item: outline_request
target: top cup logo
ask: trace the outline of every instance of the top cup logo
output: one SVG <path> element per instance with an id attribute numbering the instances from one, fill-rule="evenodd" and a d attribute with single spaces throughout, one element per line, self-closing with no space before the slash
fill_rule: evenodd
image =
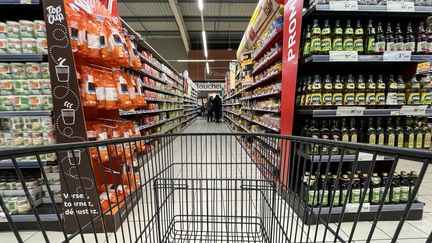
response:
<path id="1" fill-rule="evenodd" d="M 56 7 L 50 6 L 46 8 L 48 12 L 48 22 L 51 24 L 58 21 L 58 22 L 62 22 L 64 20 L 64 16 L 62 12 L 61 13 L 61 9 L 60 5 Z"/>

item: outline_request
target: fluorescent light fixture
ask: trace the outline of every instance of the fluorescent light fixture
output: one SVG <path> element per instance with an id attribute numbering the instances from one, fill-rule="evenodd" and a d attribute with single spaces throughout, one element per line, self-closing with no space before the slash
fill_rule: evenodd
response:
<path id="1" fill-rule="evenodd" d="M 198 7 L 200 11 L 203 11 L 204 7 L 203 4 L 203 0 L 198 0 Z"/>
<path id="2" fill-rule="evenodd" d="M 207 43 L 206 37 L 206 33 L 203 29 L 202 34 L 203 41 L 204 53 L 205 57 L 208 58 L 208 54 Z"/>
<path id="3" fill-rule="evenodd" d="M 198 59 L 195 60 L 191 59 L 190 60 L 184 59 L 179 59 L 181 60 L 176 60 L 177 62 L 184 63 L 196 63 L 211 62 L 215 62 L 215 60 Z"/>
<path id="4" fill-rule="evenodd" d="M 211 73 L 210 72 L 210 69 L 209 64 L 207 61 L 206 66 L 207 74 Z"/>

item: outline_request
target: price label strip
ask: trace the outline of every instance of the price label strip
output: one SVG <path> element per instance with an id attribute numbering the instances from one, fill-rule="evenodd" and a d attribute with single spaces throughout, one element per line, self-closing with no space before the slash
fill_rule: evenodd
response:
<path id="1" fill-rule="evenodd" d="M 373 159 L 373 154 L 369 153 L 361 152 L 359 152 L 358 157 L 358 161 L 372 161 Z M 377 155 L 375 160 L 378 161 L 386 160 L 385 159 L 383 155 L 382 155 Z"/>
<path id="2" fill-rule="evenodd" d="M 357 62 L 358 60 L 358 52 L 356 51 L 330 51 L 329 54 L 329 61 L 344 62 Z"/>
<path id="3" fill-rule="evenodd" d="M 414 12 L 415 10 L 414 6 L 414 2 L 396 1 L 387 1 L 387 11 L 392 12 Z"/>
<path id="4" fill-rule="evenodd" d="M 383 54 L 383 61 L 404 61 L 410 61 L 411 59 L 411 51 L 385 51 Z"/>
<path id="5" fill-rule="evenodd" d="M 345 212 L 350 213 L 354 213 L 358 212 L 359 206 L 360 208 L 360 203 L 347 203 L 346 206 Z M 361 212 L 370 212 L 370 203 L 363 203 L 362 205 Z"/>
<path id="6" fill-rule="evenodd" d="M 329 6 L 330 10 L 341 11 L 358 11 L 358 2 L 356 1 L 329 1 Z"/>
<path id="7" fill-rule="evenodd" d="M 349 116 L 363 116 L 364 112 L 367 109 L 364 107 L 338 107 L 337 111 L 336 112 L 336 116 L 346 117 Z"/>
<path id="8" fill-rule="evenodd" d="M 400 115 L 413 116 L 422 116 L 426 115 L 427 105 L 422 105 L 420 106 L 402 106 L 401 110 L 400 111 Z"/>
<path id="9" fill-rule="evenodd" d="M 32 0 L 20 0 L 20 4 L 32 4 Z"/>

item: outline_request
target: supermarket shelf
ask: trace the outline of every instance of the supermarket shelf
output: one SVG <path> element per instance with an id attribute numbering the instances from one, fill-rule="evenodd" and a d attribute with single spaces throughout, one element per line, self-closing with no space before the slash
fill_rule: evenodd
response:
<path id="1" fill-rule="evenodd" d="M 335 109 L 323 110 L 299 109 L 295 111 L 297 114 L 306 115 L 311 115 L 314 117 L 334 117 L 338 116 L 337 114 L 337 110 Z M 401 109 L 394 109 L 388 108 L 390 109 L 365 109 L 363 112 L 363 116 L 401 116 Z M 428 116 L 432 115 L 432 108 L 427 109 L 424 116 Z M 338 115 L 341 116 L 343 115 Z M 350 115 L 345 115 L 348 116 Z"/>
<path id="2" fill-rule="evenodd" d="M 243 91 L 252 89 L 253 88 L 261 85 L 266 84 L 270 81 L 277 79 L 281 77 L 282 73 L 283 72 L 279 71 L 277 72 L 272 74 L 256 82 L 240 91 L 239 93 Z"/>
<path id="3" fill-rule="evenodd" d="M 178 83 L 176 79 L 169 74 L 146 59 L 140 55 L 140 57 L 141 61 L 148 65 L 157 71 L 161 73 L 163 73 L 169 78 Z"/>
<path id="4" fill-rule="evenodd" d="M 27 3 L 28 2 L 24 3 L 22 0 L 0 0 L 0 5 L 39 5 L 40 3 L 40 1 L 38 0 L 31 0 L 31 1 Z"/>
<path id="5" fill-rule="evenodd" d="M 242 90 L 244 89 L 240 90 L 237 92 L 225 98 L 225 100 L 228 100 L 235 97 L 239 96 L 244 90 Z"/>
<path id="6" fill-rule="evenodd" d="M 237 116 L 242 116 L 240 114 L 227 110 L 223 110 L 226 112 Z"/>
<path id="7" fill-rule="evenodd" d="M 280 130 L 281 129 L 273 127 L 266 125 L 266 124 L 259 121 L 254 120 L 249 118 L 245 116 L 240 115 L 240 117 L 248 121 L 259 125 L 267 129 L 269 129 L 276 132 L 279 132 Z"/>
<path id="8" fill-rule="evenodd" d="M 164 112 L 168 112 L 181 110 L 184 108 L 175 108 L 177 109 L 173 109 L 155 110 L 147 110 L 129 111 L 120 111 L 120 115 L 123 116 L 131 115 L 148 114 L 160 113 Z"/>
<path id="9" fill-rule="evenodd" d="M 19 168 L 32 169 L 36 168 L 39 169 L 40 167 L 38 161 L 17 161 L 17 164 Z M 15 168 L 13 162 L 10 160 L 3 160 L 1 161 L 0 162 L 0 169 L 13 169 Z M 45 166 L 47 162 L 45 161 L 41 161 L 42 166 Z"/>
<path id="10" fill-rule="evenodd" d="M 256 54 L 252 59 L 252 61 L 255 61 L 262 57 L 265 53 L 279 41 L 282 39 L 283 35 L 283 31 L 284 30 L 280 29 L 273 33 L 273 35 L 268 41 Z"/>
<path id="11" fill-rule="evenodd" d="M 194 107 L 199 106 L 197 104 L 189 105 L 185 104 L 187 105 L 183 105 L 183 107 Z"/>
<path id="12" fill-rule="evenodd" d="M 317 4 L 312 6 L 303 13 L 304 18 L 305 17 L 314 13 L 315 12 L 329 12 L 329 14 L 335 14 L 335 12 L 348 12 L 351 14 L 356 14 L 379 13 L 384 13 L 397 15 L 399 18 L 402 14 L 411 15 L 420 15 L 429 16 L 432 11 L 432 6 L 414 6 L 414 12 L 392 11 L 388 11 L 386 5 L 358 5 L 358 11 L 348 10 L 331 10 L 329 4 Z"/>
<path id="13" fill-rule="evenodd" d="M 187 109 L 183 110 L 183 112 L 188 112 L 196 110 L 194 109 Z"/>
<path id="14" fill-rule="evenodd" d="M 140 75 L 144 76 L 160 83 L 167 85 L 168 83 L 168 82 L 160 78 L 154 76 L 143 70 L 140 70 L 138 71 Z"/>
<path id="15" fill-rule="evenodd" d="M 261 64 L 256 68 L 253 70 L 252 75 L 254 76 L 260 73 L 272 64 L 281 59 L 282 55 L 282 49 L 280 49 L 280 50 L 272 54 L 265 62 Z"/>
<path id="16" fill-rule="evenodd" d="M 143 87 L 147 90 L 148 90 L 161 93 L 170 95 L 174 96 L 183 97 L 183 96 L 173 92 L 164 90 L 144 83 L 142 83 L 142 87 Z"/>
<path id="17" fill-rule="evenodd" d="M 192 100 L 192 99 L 187 98 L 183 101 L 186 103 L 198 104 L 197 103 L 197 101 L 196 100 Z"/>
<path id="18" fill-rule="evenodd" d="M 250 131 L 248 129 L 241 125 L 236 122 L 228 116 L 226 115 L 224 115 L 227 119 L 231 121 L 232 123 L 241 128 L 248 133 L 250 133 Z"/>
<path id="19" fill-rule="evenodd" d="M 179 116 L 174 118 L 168 119 L 167 119 L 160 121 L 150 124 L 144 125 L 138 127 L 139 130 L 143 130 L 151 128 L 165 123 L 179 118 L 182 116 Z"/>
<path id="20" fill-rule="evenodd" d="M 321 161 L 322 163 L 326 162 L 330 162 L 339 163 L 343 158 L 342 162 L 354 162 L 356 159 L 356 155 L 346 154 L 345 154 L 342 159 L 342 155 L 321 155 Z M 306 159 L 315 163 L 321 162 L 320 161 L 320 155 L 315 155 L 307 154 L 303 152 L 299 152 L 298 155 Z M 373 157 L 372 154 L 360 153 L 357 160 L 359 162 L 371 162 Z M 394 157 L 384 156 L 377 156 L 375 161 L 390 161 L 394 160 Z"/>
<path id="21" fill-rule="evenodd" d="M 281 92 L 282 91 L 278 90 L 276 91 L 275 91 L 268 93 L 255 95 L 249 96 L 244 97 L 239 100 L 249 100 L 259 98 L 271 96 L 275 95 L 279 95 Z"/>
<path id="22" fill-rule="evenodd" d="M 45 56 L 41 54 L 0 54 L 0 61 L 3 62 L 10 62 L 15 61 L 19 62 L 21 61 L 30 62 L 32 61 L 39 62 L 44 60 L 46 56 Z"/>
<path id="23" fill-rule="evenodd" d="M 0 118 L 11 117 L 31 116 L 44 117 L 49 117 L 52 115 L 52 111 L 51 110 L 47 110 L 45 111 L 41 110 L 39 111 L 0 111 Z"/>
<path id="24" fill-rule="evenodd" d="M 274 110 L 266 109 L 262 109 L 247 107 L 243 107 L 240 109 L 249 110 L 262 112 L 275 113 L 280 113 L 280 110 Z"/>
<path id="25" fill-rule="evenodd" d="M 174 103 L 183 103 L 183 101 L 172 100 L 166 99 L 150 98 L 145 98 L 146 101 L 151 102 L 159 102 Z"/>
<path id="26" fill-rule="evenodd" d="M 241 103 L 225 103 L 227 104 L 223 104 L 223 106 L 234 106 L 241 105 Z"/>
<path id="27" fill-rule="evenodd" d="M 303 63 L 339 63 L 344 62 L 346 61 L 330 61 L 330 56 L 328 55 L 312 55 L 302 60 Z M 383 61 L 383 55 L 358 55 L 358 62 L 380 63 L 393 63 L 389 61 Z M 432 55 L 411 55 L 411 60 L 405 62 L 412 62 L 416 63 L 426 61 L 432 59 Z M 348 63 L 356 63 L 354 62 L 346 62 Z"/>

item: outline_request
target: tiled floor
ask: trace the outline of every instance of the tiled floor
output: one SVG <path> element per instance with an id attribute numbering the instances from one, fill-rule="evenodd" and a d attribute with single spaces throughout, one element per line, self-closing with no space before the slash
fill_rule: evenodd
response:
<path id="1" fill-rule="evenodd" d="M 168 231 L 172 225 L 170 220 L 176 215 L 183 215 L 174 226 L 175 231 L 170 236 L 171 242 L 238 242 L 242 239 L 252 242 L 264 242 L 261 235 L 262 229 L 255 226 L 254 216 L 261 215 L 265 226 L 274 230 L 272 242 L 282 242 L 283 233 L 278 228 L 264 199 L 271 194 L 266 194 L 266 186 L 257 170 L 251 166 L 250 158 L 246 156 L 240 145 L 233 138 L 221 136 L 208 138 L 199 136 L 194 138 L 184 137 L 176 139 L 168 149 L 173 155 L 173 162 L 187 162 L 191 164 L 176 165 L 166 172 L 170 177 L 181 178 L 194 178 L 190 180 L 158 180 L 158 202 L 153 199 L 141 201 L 120 229 L 116 233 L 104 234 L 86 234 L 84 242 L 158 242 L 157 227 L 163 232 Z M 275 206 L 278 210 L 274 212 L 280 220 L 292 242 L 321 242 L 325 241 L 333 242 L 334 238 L 333 234 L 322 225 L 318 227 L 303 225 L 283 200 L 276 200 Z M 422 221 L 407 221 L 402 230 L 398 242 L 425 242 L 432 229 L 432 167 L 427 172 L 420 190 L 419 200 L 425 202 L 425 209 Z M 230 133 L 228 129 L 224 123 L 209 123 L 198 119 L 183 133 Z M 398 223 L 393 221 L 378 222 L 371 242 L 390 242 Z M 356 225 L 353 237 L 353 242 L 365 242 L 373 222 L 360 222 Z M 45 242 L 41 232 L 22 231 L 21 236 L 25 242 Z M 160 206 L 160 224 L 152 223 L 150 229 L 144 232 L 140 231 L 149 221 L 149 216 L 154 215 L 156 203 Z M 341 223 L 338 236 L 344 240 L 348 240 L 354 223 Z M 48 231 L 48 236 L 51 242 L 60 242 L 64 240 L 63 233 Z M 0 232 L 0 239 L 4 239 L 7 243 L 16 241 L 14 235 L 9 232 Z M 397 170 L 412 170 L 414 166 L 407 161 L 401 161 Z M 337 231 L 337 224 L 329 224 L 330 229 Z M 182 240 L 178 239 L 181 233 L 190 237 Z M 78 236 L 71 242 L 82 242 L 82 238 Z M 257 188 L 258 182 L 261 194 L 249 188 Z M 231 178 L 249 178 L 248 182 Z M 173 185 L 179 189 L 170 194 Z M 228 237 L 224 232 L 236 232 L 236 234 L 230 233 Z M 233 190 L 217 190 L 221 188 L 229 188 Z M 213 180 L 199 180 L 203 178 L 212 178 Z M 205 234 L 199 232 L 219 232 Z M 148 194 L 155 192 L 149 189 Z M 215 222 L 211 226 L 207 222 Z M 205 218 L 201 215 L 211 215 Z M 208 190 L 199 190 L 204 188 Z"/>

